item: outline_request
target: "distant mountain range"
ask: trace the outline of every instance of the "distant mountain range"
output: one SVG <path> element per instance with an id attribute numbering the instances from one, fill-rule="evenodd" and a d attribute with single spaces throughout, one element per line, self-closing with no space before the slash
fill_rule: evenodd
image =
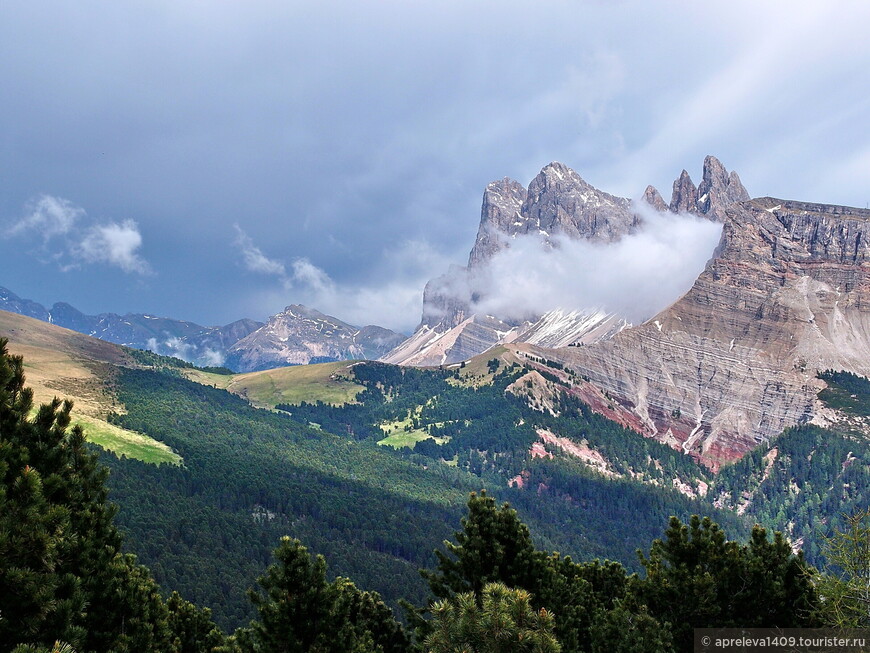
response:
<path id="1" fill-rule="evenodd" d="M 86 315 L 67 303 L 59 302 L 48 309 L 36 302 L 22 298 L 6 288 L 0 287 L 0 309 L 28 316 L 107 341 L 178 358 L 204 366 L 225 366 L 239 373 L 290 365 L 351 359 L 374 358 L 384 355 L 406 338 L 402 335 L 378 326 L 355 327 L 332 317 L 299 305 L 290 306 L 264 323 L 243 318 L 224 326 L 206 327 L 190 322 L 144 314 L 113 314 Z"/>
<path id="2" fill-rule="evenodd" d="M 399 345 L 407 337 L 382 327 L 371 325 L 360 328 L 301 305 L 290 305 L 282 312 L 271 317 L 266 324 L 240 339 L 228 348 L 225 364 L 232 369 L 242 371 L 263 370 L 287 365 L 316 363 L 352 359 L 376 359 Z"/>

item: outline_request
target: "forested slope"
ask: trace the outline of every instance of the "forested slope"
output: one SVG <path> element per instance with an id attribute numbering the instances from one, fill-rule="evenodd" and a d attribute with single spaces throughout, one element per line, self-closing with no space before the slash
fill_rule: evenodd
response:
<path id="1" fill-rule="evenodd" d="M 493 385 L 477 389 L 449 383 L 450 374 L 374 365 L 356 377 L 372 386 L 373 401 L 336 410 L 331 419 L 324 406 L 291 415 L 254 408 L 230 393 L 184 380 L 170 371 L 118 369 L 114 380 L 117 395 L 128 411 L 113 418 L 119 425 L 151 435 L 169 445 L 184 458 L 184 467 L 157 466 L 102 456 L 111 469 L 111 496 L 121 507 L 117 521 L 128 532 L 128 547 L 142 558 L 165 589 L 176 589 L 191 601 L 213 608 L 216 621 L 227 629 L 246 622 L 252 611 L 243 593 L 269 560 L 270 553 L 282 535 L 292 535 L 328 559 L 331 573 L 348 576 L 363 587 L 380 592 L 394 607 L 399 597 L 420 603 L 426 588 L 416 569 L 432 565 L 432 551 L 451 533 L 470 491 L 484 487 L 516 505 L 544 548 L 569 553 L 579 558 L 615 558 L 637 569 L 635 551 L 660 533 L 669 516 L 710 511 L 709 507 L 667 488 L 654 487 L 629 478 L 610 480 L 569 459 L 529 459 L 528 446 L 538 436 L 523 425 L 523 404 L 502 389 L 520 370 L 506 374 Z M 479 467 L 465 461 L 460 468 L 420 453 L 400 453 L 381 446 L 366 406 L 393 414 L 428 398 L 437 385 L 445 396 L 435 402 L 440 422 L 448 410 L 466 415 L 451 442 L 467 442 L 454 456 L 464 461 L 481 460 Z M 507 488 L 508 477 L 523 469 L 535 488 Z M 736 534 L 746 531 L 729 512 L 717 516 Z M 308 425 L 320 409 L 318 428 Z M 340 416 L 355 414 L 350 427 Z M 607 426 L 594 421 L 586 426 Z"/>

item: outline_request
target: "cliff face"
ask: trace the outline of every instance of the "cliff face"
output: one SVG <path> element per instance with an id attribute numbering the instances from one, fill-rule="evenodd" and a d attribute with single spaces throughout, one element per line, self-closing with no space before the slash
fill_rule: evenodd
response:
<path id="1" fill-rule="evenodd" d="M 680 448 L 714 468 L 735 459 L 765 439 L 794 424 L 812 419 L 816 413 L 817 371 L 833 367 L 870 375 L 870 217 L 870 210 L 762 198 L 733 205 L 724 212 L 724 231 L 714 257 L 686 295 L 644 325 L 622 331 L 610 340 L 582 348 L 546 350 L 546 357 L 562 360 L 639 417 L 646 433 Z"/>
<path id="2" fill-rule="evenodd" d="M 452 266 L 447 273 L 428 282 L 423 293 L 422 321 L 412 337 L 382 358 L 385 362 L 408 365 L 435 365 L 456 363 L 481 353 L 498 344 L 518 342 L 555 346 L 586 344 L 610 337 L 629 325 L 623 316 L 603 313 L 595 307 L 554 306 L 544 315 L 527 316 L 528 322 L 520 324 L 505 317 L 476 314 L 475 305 L 483 297 L 479 285 L 491 260 L 517 237 L 535 237 L 548 246 L 557 246 L 556 239 L 562 238 L 607 244 L 633 232 L 641 225 L 641 213 L 631 200 L 611 195 L 592 186 L 573 170 L 561 163 L 553 162 L 543 168 L 527 188 L 508 178 L 491 182 L 484 191 L 479 228 L 466 267 Z M 685 170 L 674 183 L 673 197 L 669 208 L 655 188 L 648 186 L 641 200 L 657 211 L 688 212 L 718 222 L 722 221 L 726 207 L 734 201 L 749 199 L 736 173 L 729 173 L 715 157 L 709 156 L 704 160 L 701 183 L 697 188 Z"/>

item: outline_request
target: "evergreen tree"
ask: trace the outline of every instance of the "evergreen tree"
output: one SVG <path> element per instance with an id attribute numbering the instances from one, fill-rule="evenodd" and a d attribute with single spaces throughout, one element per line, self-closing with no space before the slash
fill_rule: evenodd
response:
<path id="1" fill-rule="evenodd" d="M 480 597 L 471 592 L 456 595 L 452 599 L 439 601 L 432 608 L 434 622 L 431 634 L 426 638 L 424 648 L 427 653 L 454 653 L 458 651 L 465 653 L 559 653 L 561 648 L 554 634 L 554 616 L 545 609 L 536 610 L 532 607 L 530 594 L 525 590 L 509 588 L 501 583 L 488 583 L 483 588 Z"/>
<path id="2" fill-rule="evenodd" d="M 522 588 L 534 593 L 541 581 L 545 564 L 544 555 L 535 550 L 528 527 L 519 520 L 516 512 L 506 502 L 498 509 L 494 499 L 483 490 L 478 495 L 472 492 L 468 504 L 468 515 L 461 520 L 462 530 L 454 533 L 456 542 L 444 541 L 446 552 L 435 550 L 438 561 L 437 572 L 422 571 L 434 596 L 439 599 L 449 598 L 455 594 L 467 592 L 480 596 L 484 586 L 490 582 L 501 582 L 509 587 Z"/>
<path id="3" fill-rule="evenodd" d="M 555 615 L 555 633 L 565 653 L 571 653 L 590 650 L 592 634 L 590 630 L 597 616 L 612 608 L 614 600 L 621 599 L 626 593 L 627 576 L 621 564 L 610 562 L 577 563 L 556 553 L 549 555 L 535 549 L 529 529 L 519 519 L 516 512 L 507 503 L 498 508 L 494 500 L 483 491 L 479 495 L 472 493 L 468 503 L 468 515 L 461 520 L 462 530 L 455 533 L 456 542 L 444 542 L 447 552 L 435 551 L 439 563 L 436 571 L 421 571 L 428 581 L 433 595 L 438 599 L 449 599 L 458 594 L 469 592 L 482 602 L 482 588 L 493 581 L 529 593 L 532 606 L 536 609 L 544 609 Z M 409 614 L 419 642 L 431 633 L 432 623 L 422 619 L 428 609 L 419 609 Z"/>
<path id="4" fill-rule="evenodd" d="M 650 614 L 661 622 L 668 621 L 672 624 L 675 644 L 679 650 L 691 650 L 693 629 L 703 627 L 807 627 L 815 624 L 814 612 L 818 599 L 802 555 L 793 555 L 789 545 L 778 532 L 770 542 L 764 529 L 759 526 L 754 527 L 748 546 L 726 540 L 724 532 L 708 518 L 693 516 L 687 526 L 673 516 L 664 540 L 657 539 L 652 544 L 649 557 L 639 556 L 648 576 L 636 584 L 637 598 L 648 606 Z"/>
<path id="5" fill-rule="evenodd" d="M 842 628 L 870 628 L 870 508 L 864 508 L 847 517 L 845 529 L 834 533 L 825 543 L 824 556 L 828 562 L 826 573 L 818 579 L 818 590 L 823 599 L 821 603 L 821 617 L 826 624 Z"/>
<path id="6" fill-rule="evenodd" d="M 222 632 L 216 628 L 211 616 L 211 610 L 207 608 L 200 608 L 183 598 L 176 592 L 172 592 L 166 602 L 168 613 L 168 624 L 173 637 L 172 648 L 174 653 L 198 653 L 202 651 L 210 651 L 225 644 L 225 638 Z"/>
<path id="7" fill-rule="evenodd" d="M 670 624 L 662 624 L 650 615 L 646 606 L 637 606 L 630 599 L 626 601 L 617 601 L 612 609 L 597 614 L 595 621 L 591 628 L 591 645 L 590 649 L 592 653 L 673 653 L 673 645 Z"/>
<path id="8" fill-rule="evenodd" d="M 86 449 L 84 434 L 79 426 L 69 429 L 72 402 L 56 399 L 40 407 L 32 419 L 33 393 L 25 385 L 23 357 L 8 355 L 6 339 L 0 338 L 0 588 L 0 650 L 9 650 L 20 644 L 49 649 L 58 641 L 79 651 L 170 651 L 171 636 L 166 607 L 148 570 L 136 564 L 134 557 L 120 553 L 121 536 L 113 522 L 116 508 L 107 501 L 106 470 L 98 464 L 97 457 Z"/>
<path id="9" fill-rule="evenodd" d="M 404 653 L 409 646 L 401 626 L 394 619 L 390 610 L 375 593 L 361 592 L 348 579 L 339 578 L 331 583 L 326 582 L 326 564 L 322 555 L 312 559 L 306 548 L 297 540 L 284 536 L 274 554 L 277 561 L 258 579 L 264 593 L 252 591 L 248 594 L 258 611 L 259 621 L 252 622 L 250 628 L 237 631 L 236 639 L 243 651 L 302 653 Z"/>

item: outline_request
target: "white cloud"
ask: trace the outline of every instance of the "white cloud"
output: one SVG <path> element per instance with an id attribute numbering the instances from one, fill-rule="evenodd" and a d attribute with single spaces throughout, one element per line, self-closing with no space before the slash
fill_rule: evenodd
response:
<path id="1" fill-rule="evenodd" d="M 7 236 L 17 236 L 38 233 L 45 242 L 57 236 L 65 235 L 71 231 L 79 219 L 85 217 L 85 211 L 65 199 L 48 195 L 43 195 L 29 203 L 28 214 L 10 226 L 7 231 Z"/>
<path id="2" fill-rule="evenodd" d="M 225 357 L 221 352 L 207 348 L 199 358 L 199 363 L 204 366 L 218 367 L 223 365 L 225 361 Z"/>
<path id="3" fill-rule="evenodd" d="M 278 261 L 267 257 L 263 253 L 253 242 L 249 236 L 236 224 L 234 227 L 237 233 L 235 244 L 240 250 L 244 266 L 250 271 L 278 277 L 282 279 L 286 279 L 286 271 L 284 265 Z"/>
<path id="4" fill-rule="evenodd" d="M 472 309 L 479 312 L 519 321 L 555 308 L 571 310 L 603 307 L 626 316 L 635 323 L 648 319 L 671 303 L 688 290 L 712 254 L 721 234 L 721 225 L 692 216 L 661 214 L 639 207 L 645 213 L 643 229 L 614 243 L 604 245 L 559 237 L 552 248 L 533 236 L 516 238 L 471 279 L 473 289 L 481 296 Z"/>
<path id="5" fill-rule="evenodd" d="M 130 273 L 148 274 L 151 270 L 146 261 L 141 258 L 137 252 L 142 244 L 142 237 L 137 224 L 131 220 L 126 220 L 120 224 L 112 222 L 91 227 L 75 248 L 75 252 L 85 263 L 105 263 L 118 267 L 125 272 Z"/>
<path id="6" fill-rule="evenodd" d="M 7 237 L 33 240 L 34 235 L 40 237 L 41 243 L 35 252 L 39 258 L 57 263 L 63 272 L 81 268 L 84 264 L 103 263 L 117 267 L 127 273 L 151 274 L 150 266 L 138 253 L 144 241 L 136 222 L 132 220 L 97 224 L 88 217 L 84 209 L 63 198 L 49 195 L 43 195 L 29 203 L 29 210 L 27 215 L 10 226 L 5 233 Z"/>
<path id="7" fill-rule="evenodd" d="M 288 280 L 288 286 L 301 285 L 317 295 L 331 295 L 337 292 L 335 284 L 326 272 L 312 263 L 306 258 L 299 258 L 293 262 L 292 266 L 293 274 Z"/>
<path id="8" fill-rule="evenodd" d="M 362 283 L 338 283 L 324 270 L 305 258 L 296 258 L 289 266 L 289 274 L 283 263 L 269 258 L 237 227 L 240 234 L 235 243 L 242 246 L 242 255 L 246 262 L 250 252 L 258 254 L 257 260 L 266 260 L 270 264 L 267 268 L 283 287 L 280 291 L 270 290 L 258 295 L 256 302 L 260 311 L 274 313 L 290 303 L 300 303 L 358 326 L 375 324 L 409 334 L 419 322 L 423 287 L 427 281 L 448 264 L 447 259 L 424 241 L 410 240 L 382 252 L 378 262 L 386 272 L 380 279 Z M 250 268 L 254 271 L 266 272 L 263 268 Z"/>

